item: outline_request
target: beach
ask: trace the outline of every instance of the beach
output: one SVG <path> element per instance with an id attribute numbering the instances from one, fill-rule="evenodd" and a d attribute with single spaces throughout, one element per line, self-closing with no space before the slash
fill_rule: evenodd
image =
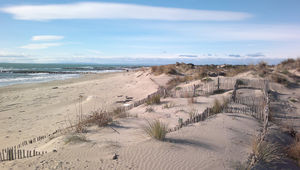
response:
<path id="1" fill-rule="evenodd" d="M 112 73 L 88 74 L 75 78 L 39 83 L 20 84 L 0 87 L 0 134 L 1 138 L 0 148 L 16 146 L 25 152 L 26 158 L 18 158 L 12 161 L 5 161 L 0 163 L 0 169 L 154 169 L 234 169 L 248 166 L 253 152 L 253 142 L 264 130 L 266 119 L 262 116 L 256 117 L 265 111 L 253 112 L 252 105 L 245 105 L 240 101 L 245 98 L 254 98 L 258 106 L 265 95 L 261 89 L 263 81 L 250 72 L 243 73 L 233 77 L 211 77 L 210 81 L 189 80 L 168 91 L 168 96 L 161 92 L 160 100 L 158 104 L 148 103 L 151 95 L 158 93 L 160 89 L 166 89 L 169 81 L 178 77 L 166 74 L 154 75 L 148 67 L 134 70 Z M 102 126 L 94 124 L 87 125 L 84 131 L 77 132 L 73 128 L 81 115 L 86 116 L 91 115 L 96 112 L 112 111 L 125 106 L 133 106 L 107 124 Z M 152 120 L 158 120 L 166 126 L 168 133 L 163 141 L 153 139 L 146 133 L 145 129 Z M 240 88 L 236 94 L 239 102 L 231 101 L 234 92 L 233 87 L 237 79 L 241 79 L 252 87 L 257 82 L 259 86 L 254 88 Z M 214 92 L 217 88 L 216 82 L 221 82 L 222 92 Z M 221 107 L 227 107 L 219 111 L 215 111 L 217 101 Z M 273 86 L 269 88 L 279 87 L 275 90 L 283 89 L 283 86 Z M 193 96 L 186 92 L 194 92 Z M 250 107 L 248 112 L 244 107 Z M 232 104 L 225 104 L 227 100 Z M 144 103 L 136 104 L 144 100 Z"/>
<path id="2" fill-rule="evenodd" d="M 144 132 L 143 127 L 147 124 L 146 120 L 158 119 L 165 122 L 171 128 L 177 125 L 178 116 L 187 119 L 189 110 L 196 109 L 199 113 L 212 104 L 214 98 L 222 98 L 222 94 L 211 98 L 205 97 L 199 97 L 195 99 L 203 104 L 188 104 L 186 99 L 162 99 L 164 103 L 177 103 L 169 109 L 164 109 L 160 106 L 153 106 L 154 112 L 150 113 L 145 112 L 146 106 L 142 105 L 129 111 L 131 117 L 119 119 L 108 127 L 88 127 L 88 133 L 84 134 L 89 142 L 74 144 L 66 144 L 66 139 L 70 134 L 66 133 L 23 147 L 27 149 L 31 149 L 47 151 L 46 155 L 25 159 L 20 159 L 15 162 L 4 162 L 1 167 L 17 169 L 32 168 L 42 169 L 46 168 L 55 169 L 67 168 L 76 169 L 94 169 L 99 166 L 105 169 L 197 169 L 201 167 L 204 169 L 230 167 L 237 161 L 243 162 L 248 156 L 251 150 L 245 146 L 250 146 L 250 139 L 256 134 L 257 122 L 252 118 L 235 118 L 237 124 L 233 126 L 230 116 L 220 115 L 215 119 L 185 128 L 177 132 L 171 133 L 168 138 L 169 142 L 163 143 L 151 139 Z M 82 109 L 83 114 L 88 114 L 98 109 L 105 109 L 110 110 L 123 105 L 119 101 L 123 101 L 129 97 L 133 99 L 128 104 L 146 97 L 150 94 L 157 91 L 158 87 L 166 85 L 170 77 L 166 75 L 154 76 L 148 70 L 140 71 L 116 73 L 94 74 L 66 80 L 61 80 L 44 83 L 13 85 L 0 88 L 1 94 L 1 148 L 16 145 L 22 141 L 46 134 L 50 134 L 58 129 L 63 129 L 69 126 Z M 239 140 L 239 144 L 232 144 L 234 138 L 240 138 L 240 133 L 231 132 L 231 126 L 238 128 L 248 134 Z M 116 153 L 120 155 L 119 161 L 115 161 L 110 158 Z M 223 159 L 228 154 L 235 154 L 234 158 Z M 238 119 L 248 122 L 245 127 Z M 219 164 L 215 164 L 214 159 L 220 160 Z M 199 155 L 203 155 L 200 162 Z M 179 162 L 173 165 L 173 161 Z M 207 158 L 205 155 L 212 155 Z M 171 112 L 176 112 L 175 116 Z M 223 126 L 218 128 L 215 126 Z"/>
<path id="3" fill-rule="evenodd" d="M 87 114 L 98 109 L 110 109 L 117 106 L 116 101 L 123 100 L 127 96 L 133 97 L 133 100 L 137 100 L 144 97 L 153 92 L 156 91 L 157 85 L 153 83 L 150 79 L 145 79 L 141 81 L 142 78 L 136 79 L 138 75 L 134 72 L 125 72 L 121 73 L 110 73 L 86 75 L 82 77 L 72 79 L 33 84 L 24 84 L 8 86 L 0 88 L 1 112 L 0 116 L 1 124 L 0 132 L 1 136 L 1 148 L 5 148 L 7 146 L 16 144 L 22 140 L 45 134 L 50 133 L 58 129 L 69 125 L 69 120 L 73 120 L 78 112 L 79 102 L 82 101 L 82 109 L 85 114 Z M 79 101 L 80 95 L 82 97 Z M 121 95 L 123 97 L 117 97 Z"/>

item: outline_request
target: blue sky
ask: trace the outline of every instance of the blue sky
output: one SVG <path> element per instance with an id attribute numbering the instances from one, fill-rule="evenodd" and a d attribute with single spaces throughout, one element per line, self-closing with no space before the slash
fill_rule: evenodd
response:
<path id="1" fill-rule="evenodd" d="M 300 0 L 250 0 L 246 1 L 236 0 L 184 0 L 172 0 L 137 1 L 133 0 L 103 1 L 45 0 L 41 1 L 33 0 L 24 1 L 16 0 L 1 0 L 0 5 L 0 62 L 55 63 L 85 63 L 148 64 L 160 64 L 173 63 L 177 61 L 190 62 L 197 64 L 221 64 L 225 63 L 236 64 L 255 63 L 263 60 L 273 64 L 287 58 L 293 58 L 300 57 Z"/>

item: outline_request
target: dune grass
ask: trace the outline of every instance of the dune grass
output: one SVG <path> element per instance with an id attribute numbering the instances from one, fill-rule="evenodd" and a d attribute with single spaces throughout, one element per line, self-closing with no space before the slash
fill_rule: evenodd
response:
<path id="1" fill-rule="evenodd" d="M 252 150 L 255 157 L 256 163 L 267 163 L 276 162 L 280 161 L 283 155 L 282 154 L 280 151 L 280 146 L 276 144 L 269 143 L 265 141 L 260 142 L 259 138 L 254 138 L 253 142 L 252 143 Z"/>
<path id="2" fill-rule="evenodd" d="M 214 114 L 220 113 L 222 110 L 222 106 L 218 99 L 215 99 L 213 104 L 212 111 Z"/>
<path id="3" fill-rule="evenodd" d="M 144 129 L 147 134 L 151 137 L 157 140 L 163 141 L 164 140 L 167 133 L 167 125 L 158 120 L 153 120 L 155 121 L 148 121 L 148 123 L 145 127 Z"/>
<path id="4" fill-rule="evenodd" d="M 153 112 L 156 111 L 151 107 L 147 107 L 146 110 L 146 112 L 150 112 L 148 113 Z"/>
<path id="5" fill-rule="evenodd" d="M 173 75 L 177 74 L 177 71 L 174 64 L 171 64 L 169 65 L 153 66 L 151 68 L 152 73 L 156 75 L 165 74 L 169 74 Z"/>
<path id="6" fill-rule="evenodd" d="M 114 117 L 117 118 L 124 118 L 129 117 L 129 115 L 125 110 L 120 107 L 116 108 L 112 111 Z"/>
<path id="7" fill-rule="evenodd" d="M 175 107 L 175 103 L 171 102 L 164 104 L 162 108 L 165 109 L 167 109 Z"/>
<path id="8" fill-rule="evenodd" d="M 293 159 L 297 161 L 298 166 L 300 167 L 300 139 L 298 139 L 296 138 L 294 142 L 290 147 L 289 145 L 288 152 L 288 156 Z"/>
<path id="9" fill-rule="evenodd" d="M 155 95 L 149 98 L 146 102 L 147 105 L 160 104 L 161 103 L 160 98 L 162 97 L 158 94 L 156 95 Z"/>
<path id="10" fill-rule="evenodd" d="M 65 144 L 70 144 L 68 143 L 73 144 L 79 143 L 86 142 L 88 141 L 84 135 L 80 134 L 73 134 L 66 136 L 65 141 L 64 139 Z"/>

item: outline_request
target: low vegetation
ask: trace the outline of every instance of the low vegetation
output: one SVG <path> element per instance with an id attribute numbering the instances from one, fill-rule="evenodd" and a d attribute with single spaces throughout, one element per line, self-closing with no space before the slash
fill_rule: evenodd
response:
<path id="1" fill-rule="evenodd" d="M 107 125 L 112 122 L 114 118 L 121 118 L 128 117 L 128 113 L 121 109 L 117 108 L 110 112 L 103 110 L 99 110 L 91 112 L 91 114 L 84 116 L 80 116 L 80 119 L 77 120 L 73 126 L 71 123 L 71 127 L 74 128 L 76 133 L 84 133 L 87 131 L 87 127 L 92 125 L 96 125 L 100 127 L 106 126 Z"/>
<path id="2" fill-rule="evenodd" d="M 213 105 L 212 110 L 213 114 L 216 114 L 221 112 L 222 110 L 222 106 L 218 99 L 215 99 Z"/>
<path id="3" fill-rule="evenodd" d="M 116 118 L 124 118 L 129 116 L 129 115 L 125 110 L 120 107 L 119 107 L 113 110 L 113 116 Z"/>
<path id="4" fill-rule="evenodd" d="M 146 110 L 146 112 L 154 112 L 154 109 L 151 107 L 147 107 Z"/>
<path id="5" fill-rule="evenodd" d="M 67 135 L 64 141 L 66 145 L 67 144 L 71 143 L 69 144 L 74 144 L 79 143 L 86 142 L 88 141 L 84 135 L 80 134 L 70 134 L 72 135 Z"/>
<path id="6" fill-rule="evenodd" d="M 167 109 L 175 107 L 175 103 L 171 102 L 167 103 L 163 105 L 163 109 Z"/>
<path id="7" fill-rule="evenodd" d="M 255 163 L 262 164 L 266 163 L 279 162 L 282 158 L 283 154 L 282 153 L 279 145 L 271 143 L 269 143 L 265 141 L 260 142 L 260 138 L 257 137 L 256 139 L 255 137 L 252 143 L 252 151 L 254 155 L 254 157 Z"/>
<path id="8" fill-rule="evenodd" d="M 279 64 L 277 66 L 277 70 L 285 70 L 294 69 L 298 69 L 299 72 L 300 70 L 300 58 L 296 58 L 298 59 L 288 59 L 283 61 Z"/>
<path id="9" fill-rule="evenodd" d="M 155 95 L 149 98 L 146 102 L 147 105 L 160 104 L 161 103 L 160 98 L 162 97 L 158 94 L 156 95 Z"/>
<path id="10" fill-rule="evenodd" d="M 271 75 L 271 79 L 275 82 L 283 85 L 287 87 L 292 83 L 285 77 L 279 74 L 274 73 L 274 74 Z"/>
<path id="11" fill-rule="evenodd" d="M 169 64 L 171 65 L 154 66 L 151 67 L 152 74 L 153 72 L 156 75 L 165 74 L 169 74 L 176 75 L 177 73 L 176 69 L 174 64 Z"/>
<path id="12" fill-rule="evenodd" d="M 162 122 L 158 120 L 153 120 L 155 121 L 148 121 L 148 125 L 144 127 L 145 132 L 151 137 L 155 139 L 163 141 L 164 140 L 167 133 L 167 125 Z"/>
<path id="13" fill-rule="evenodd" d="M 298 166 L 300 166 L 300 133 L 298 136 L 296 135 L 295 139 L 292 145 L 289 146 L 288 151 L 288 156 L 293 159 L 297 161 Z"/>
<path id="14" fill-rule="evenodd" d="M 90 125 L 94 124 L 100 127 L 108 125 L 111 121 L 112 123 L 113 117 L 112 113 L 102 110 L 96 110 L 98 111 L 93 111 L 92 114 L 87 117 L 85 121 L 85 125 Z"/>

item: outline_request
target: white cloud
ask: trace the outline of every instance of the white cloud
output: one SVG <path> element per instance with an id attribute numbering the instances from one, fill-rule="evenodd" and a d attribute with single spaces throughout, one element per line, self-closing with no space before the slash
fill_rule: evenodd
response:
<path id="1" fill-rule="evenodd" d="M 50 35 L 37 35 L 32 37 L 32 41 L 47 41 L 60 40 L 64 38 L 64 36 Z"/>
<path id="2" fill-rule="evenodd" d="M 30 44 L 22 46 L 20 48 L 33 50 L 38 49 L 45 49 L 51 47 L 57 46 L 61 46 L 63 44 L 59 43 L 32 43 L 34 44 Z"/>
<path id="3" fill-rule="evenodd" d="M 43 5 L 28 5 L 14 6 L 6 7 L 1 9 L 2 11 L 13 15 L 15 19 L 24 20 L 43 20 L 66 19 L 137 19 L 156 20 L 187 21 L 222 21 L 241 20 L 246 19 L 252 16 L 251 14 L 240 12 L 223 11 L 203 10 L 184 9 L 176 8 L 157 7 L 131 4 L 109 3 L 87 2 L 82 3 L 63 4 Z"/>

